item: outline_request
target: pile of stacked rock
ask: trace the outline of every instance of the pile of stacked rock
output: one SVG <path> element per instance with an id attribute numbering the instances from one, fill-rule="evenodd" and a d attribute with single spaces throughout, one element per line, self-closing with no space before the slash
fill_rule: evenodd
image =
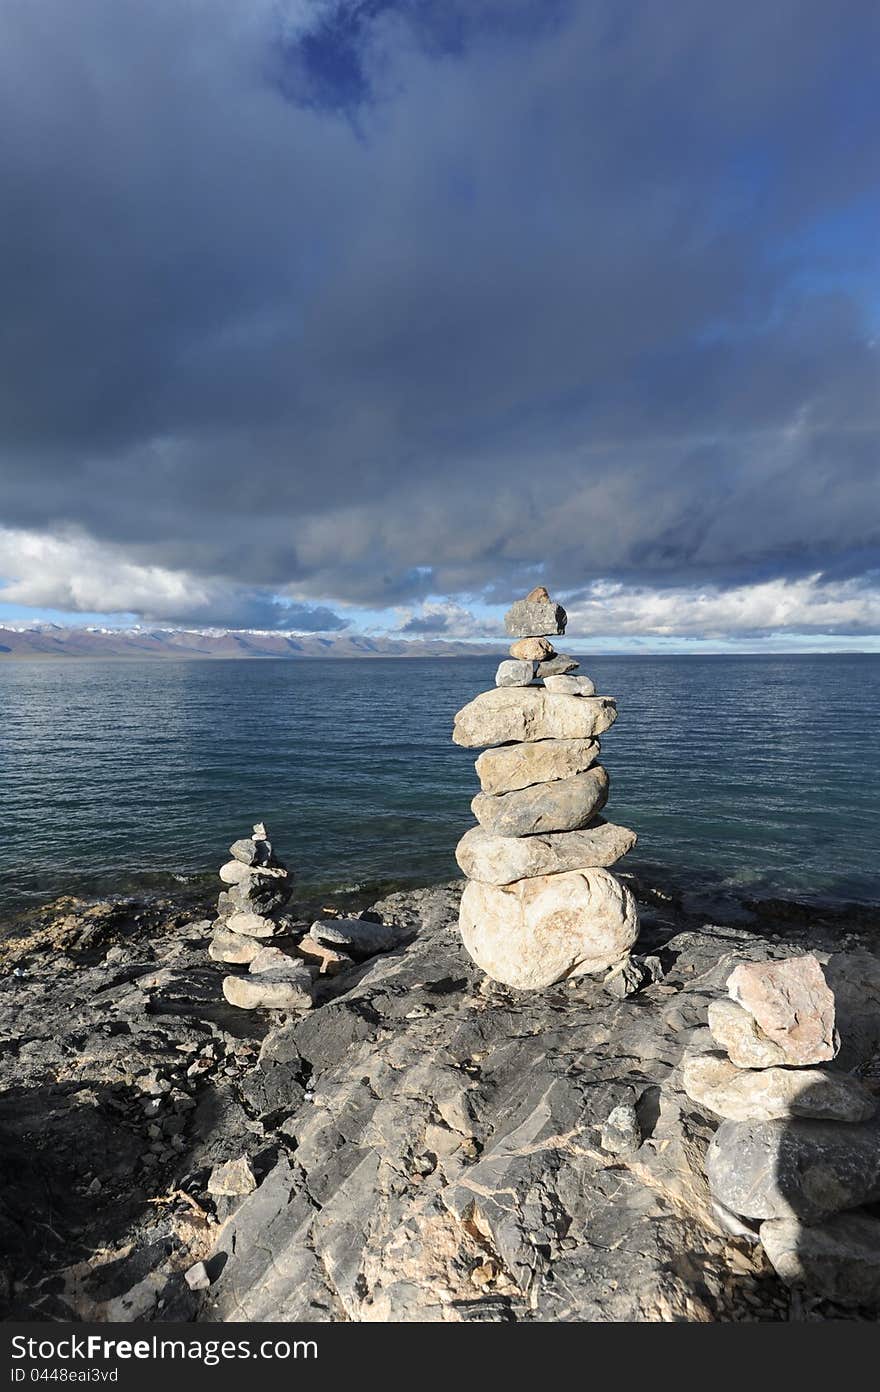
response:
<path id="1" fill-rule="evenodd" d="M 877 1097 L 858 1076 L 827 1065 L 839 1054 L 840 1042 L 835 1025 L 835 998 L 816 956 L 808 955 L 778 961 L 740 964 L 727 980 L 728 998 L 711 1002 L 708 1012 L 709 1031 L 722 1052 L 687 1055 L 682 1066 L 683 1086 L 689 1097 L 723 1118 L 706 1155 L 711 1196 L 729 1212 L 759 1224 L 760 1241 L 779 1276 L 791 1284 L 804 1284 L 844 1304 L 868 1304 L 880 1297 L 880 1220 L 860 1207 L 880 1200 L 880 1122 L 876 1119 Z"/>
<path id="2" fill-rule="evenodd" d="M 467 748 L 489 746 L 475 763 L 482 790 L 471 803 L 479 825 L 465 833 L 456 850 L 457 861 L 468 879 L 461 903 L 460 928 L 467 951 L 489 976 L 516 989 L 539 988 L 568 977 L 604 971 L 625 961 L 639 931 L 633 895 L 607 870 L 636 843 L 635 833 L 599 818 L 609 792 L 608 774 L 598 762 L 600 747 L 597 736 L 610 728 L 618 715 L 613 698 L 597 696 L 590 678 L 574 674 L 578 662 L 555 651 L 549 638 L 565 632 L 567 614 L 541 586 L 513 605 L 504 618 L 507 633 L 516 639 L 496 675 L 496 688 L 476 697 L 456 715 L 452 740 Z"/>
<path id="3" fill-rule="evenodd" d="M 313 1004 L 313 974 L 303 957 L 285 952 L 268 940 L 287 937 L 296 928 L 285 911 L 291 893 L 292 875 L 275 854 L 264 823 L 256 823 L 251 836 L 235 841 L 230 848 L 231 859 L 220 868 L 219 876 L 226 887 L 219 895 L 217 920 L 208 954 L 216 960 L 249 968 L 246 974 L 227 976 L 223 982 L 223 994 L 230 1003 L 243 1008 L 306 1009 Z"/>
<path id="4" fill-rule="evenodd" d="M 214 960 L 248 969 L 243 973 L 227 975 L 223 982 L 223 994 L 229 1003 L 245 1009 L 307 1010 L 316 1004 L 316 989 L 322 978 L 330 977 L 378 953 L 393 949 L 408 935 L 398 924 L 386 923 L 370 911 L 356 918 L 336 917 L 318 920 L 309 925 L 288 913 L 293 876 L 274 851 L 264 822 L 256 823 L 251 836 L 235 841 L 230 848 L 231 859 L 220 868 L 220 877 L 225 887 L 218 898 L 218 915 L 208 953 Z"/>

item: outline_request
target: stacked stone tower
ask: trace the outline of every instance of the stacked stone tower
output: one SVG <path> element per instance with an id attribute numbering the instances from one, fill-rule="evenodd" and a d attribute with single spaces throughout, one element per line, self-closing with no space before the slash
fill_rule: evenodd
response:
<path id="1" fill-rule="evenodd" d="M 468 831 L 457 846 L 456 859 L 469 881 L 462 897 L 460 927 L 466 949 L 489 976 L 514 988 L 540 988 L 567 977 L 604 971 L 625 961 L 638 933 L 637 911 L 631 892 L 607 869 L 634 846 L 636 835 L 599 817 L 608 797 L 609 775 L 599 762 L 599 736 L 617 719 L 616 702 L 597 694 L 590 678 L 575 674 L 578 662 L 555 651 L 550 639 L 565 632 L 567 615 L 540 586 L 509 609 L 504 624 L 514 642 L 496 674 L 496 688 L 478 696 L 455 716 L 454 742 L 468 748 L 488 746 L 475 765 L 482 788 L 471 804 L 479 825 Z"/>

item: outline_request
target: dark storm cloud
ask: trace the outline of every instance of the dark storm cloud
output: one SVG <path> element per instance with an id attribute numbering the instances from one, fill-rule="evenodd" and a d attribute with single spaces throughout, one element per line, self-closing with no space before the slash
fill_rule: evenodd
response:
<path id="1" fill-rule="evenodd" d="M 0 485 L 0 521 L 16 530 L 87 535 L 139 567 L 185 574 L 221 601 L 211 612 L 276 612 L 275 593 L 381 606 L 439 593 L 507 598 L 544 562 L 547 583 L 580 595 L 600 576 L 660 588 L 701 581 L 722 587 L 825 571 L 845 580 L 878 563 L 876 213 L 880 10 L 856 0 L 747 0 L 733 9 L 696 0 L 675 3 L 374 2 L 243 0 L 77 0 L 0 0 Z"/>

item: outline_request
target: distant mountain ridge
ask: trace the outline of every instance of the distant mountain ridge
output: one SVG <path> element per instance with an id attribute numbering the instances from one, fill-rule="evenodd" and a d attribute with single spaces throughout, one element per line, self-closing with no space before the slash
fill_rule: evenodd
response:
<path id="1" fill-rule="evenodd" d="M 51 657 L 82 658 L 189 658 L 218 659 L 339 657 L 344 658 L 397 657 L 403 658 L 501 655 L 504 642 L 475 644 L 457 640 L 431 639 L 398 639 L 357 635 L 303 635 L 241 630 L 182 630 L 154 628 L 119 630 L 41 624 L 28 627 L 0 627 L 0 659 Z"/>

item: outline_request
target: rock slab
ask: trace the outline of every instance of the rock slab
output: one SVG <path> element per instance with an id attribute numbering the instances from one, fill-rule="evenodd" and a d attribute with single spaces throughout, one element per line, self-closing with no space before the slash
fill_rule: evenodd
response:
<path id="1" fill-rule="evenodd" d="M 866 1121 L 876 1113 L 876 1099 L 858 1079 L 847 1074 L 807 1068 L 799 1069 L 772 1067 L 756 1070 L 739 1069 L 725 1057 L 711 1054 L 696 1054 L 685 1058 L 682 1071 L 684 1089 L 690 1098 L 726 1119 L 738 1121 L 799 1117 L 854 1123 Z"/>
<path id="2" fill-rule="evenodd" d="M 589 739 L 608 730 L 617 718 L 616 703 L 609 697 L 585 698 L 550 692 L 540 688 L 497 689 L 480 694 L 456 714 L 453 735 L 454 742 L 465 748 L 550 739 Z"/>
<path id="3" fill-rule="evenodd" d="M 464 874 L 470 879 L 501 886 L 525 879 L 577 870 L 610 867 L 636 845 L 637 835 L 629 829 L 598 819 L 595 823 L 578 831 L 534 835 L 522 838 L 493 835 L 478 825 L 466 832 L 456 847 L 456 859 Z"/>
<path id="4" fill-rule="evenodd" d="M 600 753 L 600 742 L 590 739 L 549 739 L 531 743 L 518 743 L 485 750 L 476 760 L 475 767 L 484 793 L 499 794 L 515 791 L 537 784 L 547 783 L 583 772 L 595 763 Z"/>
<path id="5" fill-rule="evenodd" d="M 522 837 L 534 834 L 573 831 L 587 826 L 601 810 L 608 798 L 609 782 L 607 771 L 600 764 L 586 771 L 564 779 L 498 795 L 479 793 L 472 799 L 471 808 L 480 825 L 492 834 L 508 837 Z"/>

